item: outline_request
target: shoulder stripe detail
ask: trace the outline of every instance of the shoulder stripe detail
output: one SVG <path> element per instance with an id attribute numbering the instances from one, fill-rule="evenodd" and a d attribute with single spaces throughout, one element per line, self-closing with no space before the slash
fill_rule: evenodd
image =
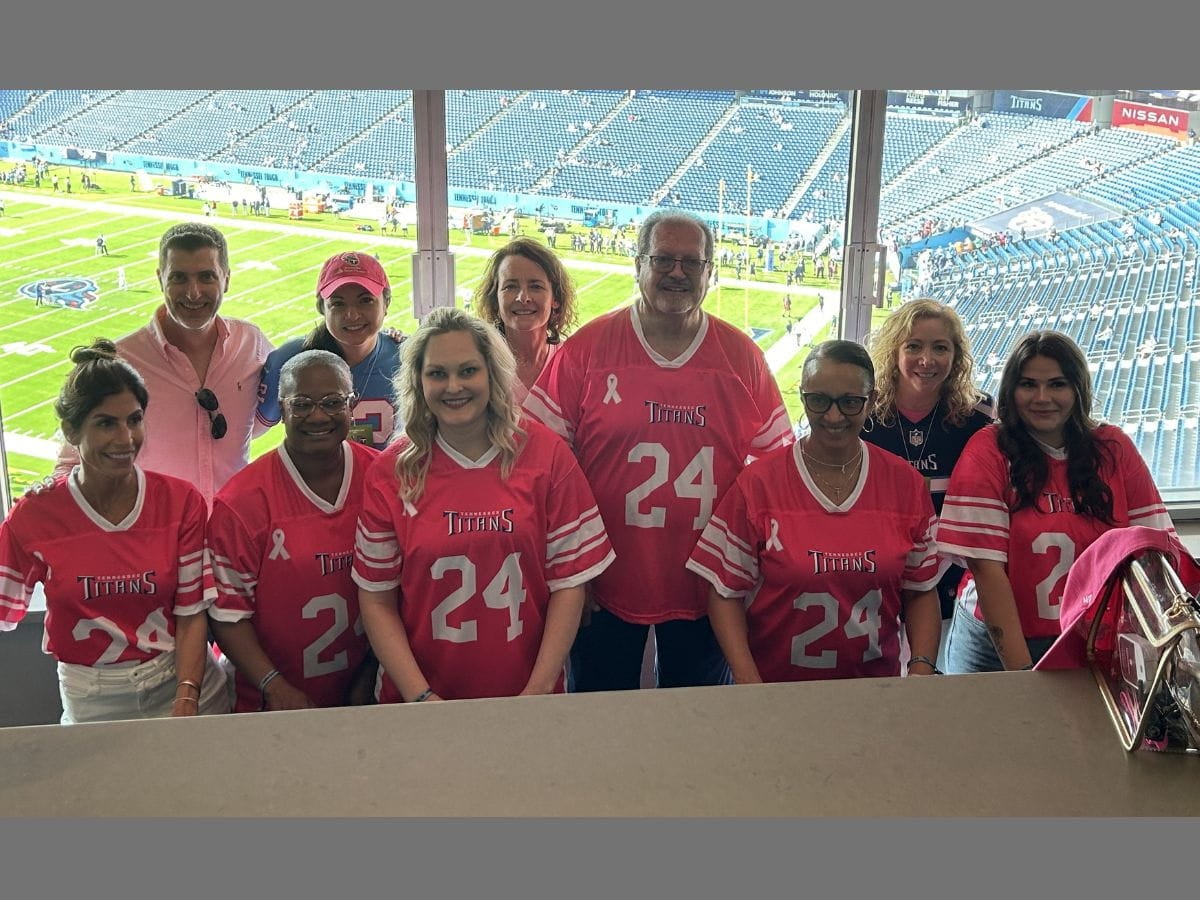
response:
<path id="1" fill-rule="evenodd" d="M 542 389 L 535 385 L 526 398 L 523 407 L 528 414 L 545 425 L 573 446 L 574 430 L 571 424 L 562 415 L 561 407 L 554 403 Z"/>
<path id="2" fill-rule="evenodd" d="M 593 579 L 607 569 L 615 559 L 615 552 L 611 549 L 605 558 L 582 572 L 559 579 L 548 579 L 547 588 L 551 593 L 555 591 L 582 585 Z"/>
<path id="3" fill-rule="evenodd" d="M 731 590 L 712 570 L 693 559 L 689 559 L 685 564 L 686 568 L 706 580 L 719 595 L 728 599 L 737 599 L 744 598 L 750 591 Z"/>

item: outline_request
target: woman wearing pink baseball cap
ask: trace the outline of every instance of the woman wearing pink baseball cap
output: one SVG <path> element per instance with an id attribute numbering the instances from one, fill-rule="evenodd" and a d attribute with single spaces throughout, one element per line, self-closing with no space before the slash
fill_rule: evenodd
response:
<path id="1" fill-rule="evenodd" d="M 350 365 L 356 397 L 350 434 L 351 439 L 382 449 L 401 425 L 393 395 L 392 379 L 400 364 L 400 345 L 404 338 L 397 333 L 382 328 L 391 300 L 391 292 L 387 274 L 379 261 L 368 252 L 346 251 L 330 257 L 324 264 L 319 275 L 316 294 L 316 306 L 323 319 L 307 336 L 287 341 L 269 355 L 264 366 L 257 417 L 262 425 L 269 427 L 280 421 L 279 375 L 284 363 L 303 350 L 320 349 L 330 351 L 343 358 Z"/>

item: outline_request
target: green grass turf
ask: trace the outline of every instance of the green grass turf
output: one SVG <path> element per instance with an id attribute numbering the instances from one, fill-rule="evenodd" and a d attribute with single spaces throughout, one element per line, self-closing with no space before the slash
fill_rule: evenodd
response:
<path id="1" fill-rule="evenodd" d="M 78 171 L 59 166 L 51 171 L 71 172 L 75 193 L 54 195 L 46 178 L 41 188 L 0 186 L 8 192 L 5 217 L 0 218 L 0 397 L 6 433 L 56 441 L 58 425 L 51 407 L 69 367 L 69 350 L 99 337 L 117 338 L 144 325 L 162 298 L 155 277 L 157 241 L 172 222 L 201 217 L 201 201 L 130 190 L 128 174 L 91 172 L 99 188 L 81 192 Z M 324 214 L 291 221 L 284 210 L 274 210 L 270 218 L 234 215 L 228 204 L 222 204 L 214 223 L 228 236 L 233 277 L 221 312 L 257 323 L 274 345 L 308 331 L 317 322 L 314 293 L 318 271 L 326 257 L 343 249 L 364 249 L 378 255 L 390 275 L 394 299 L 386 324 L 410 333 L 416 326 L 411 303 L 414 236 L 356 232 L 354 222 Z M 784 272 L 760 272 L 755 287 L 731 286 L 733 270 L 727 267 L 705 301 L 706 309 L 737 326 L 767 330 L 758 342 L 765 349 L 783 334 L 782 295 Z M 630 258 L 558 249 L 577 286 L 580 324 L 633 299 L 636 290 Z M 465 304 L 480 278 L 489 253 L 507 241 L 507 237 L 467 234 L 452 228 L 457 302 Z M 98 299 L 86 309 L 39 308 L 18 289 L 36 280 L 57 277 L 85 277 L 98 285 Z M 13 487 L 50 472 L 51 461 L 13 452 L 10 443 Z M 793 317 L 800 317 L 818 301 L 812 291 L 790 287 Z M 283 433 L 275 428 L 252 446 L 255 455 L 279 443 Z M 103 232 L 110 255 L 95 256 L 95 237 Z M 838 285 L 827 280 L 804 285 L 836 290 Z M 118 289 L 118 268 L 125 268 L 127 289 Z M 534 233 L 534 220 L 524 219 L 523 232 Z M 557 245 L 569 247 L 569 236 L 561 235 Z M 56 198 L 70 199 L 72 205 L 55 205 Z"/>

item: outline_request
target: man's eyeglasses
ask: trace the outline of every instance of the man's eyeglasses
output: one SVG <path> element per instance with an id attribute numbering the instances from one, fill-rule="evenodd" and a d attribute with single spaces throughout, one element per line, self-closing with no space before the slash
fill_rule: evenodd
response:
<path id="1" fill-rule="evenodd" d="M 284 398 L 294 415 L 304 417 L 310 415 L 318 405 L 323 412 L 329 415 L 334 415 L 345 411 L 357 398 L 356 394 L 352 392 L 348 394 L 329 394 L 317 400 L 301 395 Z"/>
<path id="2" fill-rule="evenodd" d="M 802 392 L 801 397 L 807 410 L 814 413 L 822 414 L 828 411 L 835 403 L 843 416 L 854 416 L 861 412 L 869 398 L 865 396 L 853 395 L 843 395 L 835 398 L 823 393 L 811 392 Z"/>
<path id="3" fill-rule="evenodd" d="M 227 422 L 224 416 L 218 411 L 219 402 L 215 394 L 209 388 L 203 388 L 194 395 L 201 408 L 207 412 L 210 420 L 210 431 L 212 439 L 221 439 L 227 434 Z"/>
<path id="4" fill-rule="evenodd" d="M 666 274 L 674 270 L 676 263 L 680 265 L 684 273 L 690 276 L 700 274 L 712 260 L 692 257 L 679 257 L 659 255 L 650 255 L 642 257 L 648 260 L 654 271 L 660 274 Z"/>

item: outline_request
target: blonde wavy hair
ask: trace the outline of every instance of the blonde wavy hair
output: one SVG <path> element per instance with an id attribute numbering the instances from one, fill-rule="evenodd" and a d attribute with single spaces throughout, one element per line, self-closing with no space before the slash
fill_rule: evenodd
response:
<path id="1" fill-rule="evenodd" d="M 899 356 L 904 342 L 908 339 L 918 320 L 929 318 L 940 319 L 946 326 L 954 351 L 954 359 L 941 391 L 941 400 L 946 403 L 945 418 L 950 425 L 962 424 L 984 395 L 974 386 L 974 360 L 962 322 L 952 307 L 931 299 L 915 299 L 905 303 L 890 315 L 868 339 L 867 344 L 875 367 L 878 398 L 873 415 L 880 424 L 891 425 L 896 411 L 896 392 L 899 376 Z"/>
<path id="2" fill-rule="evenodd" d="M 409 444 L 398 455 L 395 472 L 400 484 L 399 498 L 414 503 L 423 495 L 438 423 L 424 396 L 422 374 L 427 347 L 432 337 L 458 331 L 470 334 L 488 370 L 489 394 L 487 413 L 487 432 L 490 442 L 500 450 L 501 478 L 508 478 L 519 452 L 525 432 L 520 426 L 521 410 L 513 403 L 511 387 L 517 377 L 515 359 L 504 338 L 494 327 L 462 310 L 452 307 L 439 307 L 432 311 L 419 328 L 403 345 L 402 361 L 394 376 L 393 387 L 400 402 Z"/>

